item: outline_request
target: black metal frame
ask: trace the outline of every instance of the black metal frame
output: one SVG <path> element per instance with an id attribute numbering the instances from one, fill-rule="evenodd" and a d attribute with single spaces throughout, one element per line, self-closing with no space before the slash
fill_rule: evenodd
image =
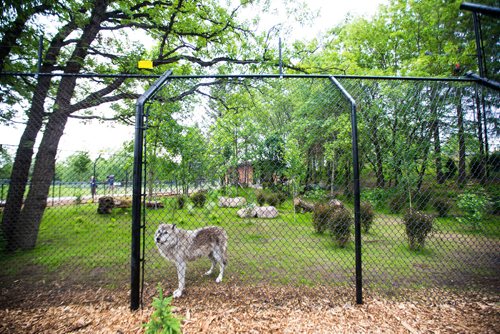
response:
<path id="1" fill-rule="evenodd" d="M 132 213 L 132 236 L 131 259 L 131 301 L 130 308 L 134 310 L 138 309 L 141 303 L 141 283 L 143 279 L 144 257 L 144 253 L 141 257 L 141 232 L 145 227 L 143 220 L 145 204 L 140 201 L 144 198 L 142 188 L 142 178 L 144 165 L 143 156 L 145 119 L 144 105 L 154 96 L 167 80 L 182 79 L 216 78 L 308 78 L 329 79 L 347 100 L 351 106 L 351 129 L 354 185 L 355 245 L 356 304 L 363 304 L 362 285 L 362 261 L 361 238 L 360 209 L 360 190 L 358 148 L 358 131 L 356 109 L 356 104 L 353 98 L 334 76 L 326 75 L 286 75 L 281 73 L 277 75 L 273 74 L 263 75 L 216 75 L 194 76 L 171 76 L 172 71 L 167 71 L 137 100 L 136 107 L 135 141 L 134 146 L 134 171 Z"/>
<path id="2" fill-rule="evenodd" d="M 141 264 L 144 260 L 141 256 L 141 231 L 144 227 L 142 224 L 143 206 L 141 202 L 143 198 L 142 182 L 143 162 L 144 126 L 144 106 L 158 91 L 165 83 L 171 74 L 172 70 L 166 72 L 137 100 L 136 107 L 135 135 L 134 148 L 133 190 L 132 209 L 132 227 L 131 231 L 132 235 L 131 248 L 131 295 L 130 308 L 134 310 L 138 309 L 140 305 L 141 281 Z"/>

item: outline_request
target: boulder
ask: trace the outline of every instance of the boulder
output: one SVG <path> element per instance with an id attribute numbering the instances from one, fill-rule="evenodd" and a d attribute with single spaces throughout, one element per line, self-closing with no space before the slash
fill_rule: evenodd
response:
<path id="1" fill-rule="evenodd" d="M 278 215 L 278 210 L 273 206 L 265 206 L 261 207 L 256 207 L 252 210 L 254 210 L 257 217 L 260 218 L 268 218 L 266 219 L 276 218 Z"/>
<path id="2" fill-rule="evenodd" d="M 256 216 L 256 212 L 255 212 L 254 208 L 246 207 L 248 208 L 243 208 L 237 211 L 237 215 L 241 218 L 252 218 Z"/>
<path id="3" fill-rule="evenodd" d="M 247 203 L 245 198 L 243 197 L 236 197 L 232 198 L 228 197 L 220 197 L 219 200 L 219 207 L 235 208 L 244 206 Z"/>
<path id="4" fill-rule="evenodd" d="M 296 213 L 305 212 L 313 212 L 314 210 L 314 204 L 312 203 L 307 202 L 298 197 L 293 200 L 295 208 Z"/>
<path id="5" fill-rule="evenodd" d="M 253 217 L 269 219 L 276 218 L 278 215 L 278 210 L 273 206 L 265 206 L 261 207 L 249 207 L 243 208 L 237 211 L 237 215 L 242 218 L 255 218 Z"/>
<path id="6" fill-rule="evenodd" d="M 328 204 L 330 206 L 335 210 L 344 208 L 344 204 L 340 201 L 336 199 L 333 199 L 329 201 Z"/>

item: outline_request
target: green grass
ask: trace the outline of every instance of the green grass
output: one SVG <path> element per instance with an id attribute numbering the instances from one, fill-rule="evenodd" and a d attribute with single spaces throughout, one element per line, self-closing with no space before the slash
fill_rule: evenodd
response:
<path id="1" fill-rule="evenodd" d="M 174 267 L 161 258 L 154 243 L 153 236 L 158 223 L 177 223 L 180 228 L 193 229 L 209 225 L 224 227 L 229 235 L 229 264 L 226 274 L 226 278 L 252 283 L 264 280 L 272 283 L 304 285 L 323 284 L 352 284 L 354 278 L 355 256 L 353 237 L 346 248 L 338 248 L 328 234 L 316 234 L 312 226 L 312 214 L 295 214 L 291 200 L 286 201 L 279 209 L 280 215 L 275 219 L 241 219 L 236 214 L 237 209 L 214 207 L 176 210 L 174 198 L 164 198 L 164 209 L 147 210 L 147 217 L 145 241 L 146 280 L 153 282 L 165 279 L 176 282 Z M 130 265 L 131 223 L 130 209 L 115 209 L 111 215 L 97 215 L 97 204 L 83 204 L 51 207 L 47 208 L 40 229 L 37 246 L 34 250 L 16 252 L 12 254 L 0 253 L 0 276 L 16 277 L 30 275 L 34 280 L 37 275 L 77 280 L 85 283 L 94 280 L 108 284 L 128 282 Z M 495 249 L 500 245 L 498 226 L 493 220 L 484 221 L 485 231 L 470 232 L 453 219 L 447 218 L 437 219 L 434 233 L 429 238 L 424 249 L 416 252 L 409 249 L 400 215 L 377 213 L 371 231 L 363 236 L 363 257 L 364 277 L 372 284 L 386 284 L 419 285 L 442 276 L 458 275 L 464 271 L 491 275 L 494 268 Z M 188 279 L 202 280 L 201 275 L 210 267 L 207 259 L 189 264 Z M 0 237 L 0 248 L 4 241 Z"/>

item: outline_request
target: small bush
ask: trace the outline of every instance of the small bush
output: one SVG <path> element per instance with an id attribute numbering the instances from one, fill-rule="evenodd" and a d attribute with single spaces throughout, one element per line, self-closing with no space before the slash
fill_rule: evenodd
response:
<path id="1" fill-rule="evenodd" d="M 75 204 L 80 205 L 78 204 L 82 204 L 82 196 L 81 194 L 77 194 L 76 196 L 75 194 Z"/>
<path id="2" fill-rule="evenodd" d="M 313 217 L 313 226 L 316 232 L 321 234 L 325 232 L 328 226 L 330 219 L 331 219 L 332 209 L 329 205 L 323 204 L 318 204 L 314 206 Z"/>
<path id="3" fill-rule="evenodd" d="M 349 210 L 345 208 L 339 208 L 332 211 L 330 215 L 330 220 L 327 227 L 333 238 L 336 243 L 342 248 L 346 246 L 350 239 L 351 235 L 351 230 L 350 228 L 353 223 L 353 218 Z"/>
<path id="4" fill-rule="evenodd" d="M 481 221 L 486 211 L 487 206 L 488 202 L 486 196 L 479 194 L 472 193 L 466 192 L 458 196 L 458 200 L 457 205 L 463 213 L 463 217 L 458 218 L 459 222 L 469 225 L 474 229 L 478 229 Z"/>
<path id="5" fill-rule="evenodd" d="M 500 196 L 493 196 L 491 200 L 490 207 L 490 213 L 493 215 L 500 215 Z"/>
<path id="6" fill-rule="evenodd" d="M 433 205 L 434 209 L 438 212 L 438 217 L 446 217 L 451 209 L 452 205 L 450 201 L 446 199 L 442 198 L 438 198 L 434 200 Z"/>
<path id="7" fill-rule="evenodd" d="M 369 232 L 369 231 L 374 219 L 374 211 L 372 206 L 371 203 L 367 202 L 361 202 L 360 207 L 360 220 L 361 226 L 364 232 Z"/>
<path id="8" fill-rule="evenodd" d="M 266 202 L 271 206 L 277 207 L 280 202 L 280 199 L 277 193 L 272 193 L 266 196 Z"/>
<path id="9" fill-rule="evenodd" d="M 281 191 L 280 190 L 277 194 L 278 200 L 278 205 L 282 205 L 286 200 L 288 196 L 285 192 Z"/>
<path id="10" fill-rule="evenodd" d="M 143 325 L 145 329 L 145 334 L 155 334 L 160 333 L 181 334 L 181 322 L 179 318 L 175 317 L 172 313 L 172 306 L 171 308 L 172 297 L 164 297 L 163 292 L 160 285 L 158 284 L 158 288 L 159 297 L 153 299 L 152 305 L 153 309 L 149 322 Z"/>
<path id="11" fill-rule="evenodd" d="M 432 230 L 433 227 L 434 217 L 414 209 L 410 209 L 406 211 L 403 219 L 406 227 L 406 233 L 409 241 L 409 245 L 411 250 L 418 250 L 424 247 L 426 238 Z"/>
<path id="12" fill-rule="evenodd" d="M 177 208 L 179 209 L 183 209 L 185 205 L 186 201 L 186 197 L 182 195 L 178 196 L 177 197 Z"/>
<path id="13" fill-rule="evenodd" d="M 256 199 L 259 206 L 263 206 L 265 204 L 266 200 L 266 196 L 264 192 L 260 190 L 259 189 L 256 193 Z"/>
<path id="14" fill-rule="evenodd" d="M 207 199 L 207 193 L 204 191 L 199 191 L 191 195 L 191 200 L 193 203 L 195 207 L 203 208 Z"/>

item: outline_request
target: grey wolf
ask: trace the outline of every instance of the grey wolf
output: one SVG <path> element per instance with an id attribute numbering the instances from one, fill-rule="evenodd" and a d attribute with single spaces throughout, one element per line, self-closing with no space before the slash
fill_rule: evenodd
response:
<path id="1" fill-rule="evenodd" d="M 178 277 L 178 289 L 174 291 L 173 296 L 175 299 L 182 295 L 185 285 L 185 275 L 188 261 L 192 261 L 204 256 L 208 256 L 212 263 L 210 268 L 204 275 L 211 275 L 217 263 L 220 270 L 215 282 L 220 283 L 223 278 L 224 269 L 227 264 L 227 246 L 228 238 L 224 229 L 214 226 L 209 226 L 194 230 L 184 230 L 179 228 L 174 224 L 160 224 L 155 234 L 155 242 L 160 253 L 164 257 L 175 264 Z"/>

